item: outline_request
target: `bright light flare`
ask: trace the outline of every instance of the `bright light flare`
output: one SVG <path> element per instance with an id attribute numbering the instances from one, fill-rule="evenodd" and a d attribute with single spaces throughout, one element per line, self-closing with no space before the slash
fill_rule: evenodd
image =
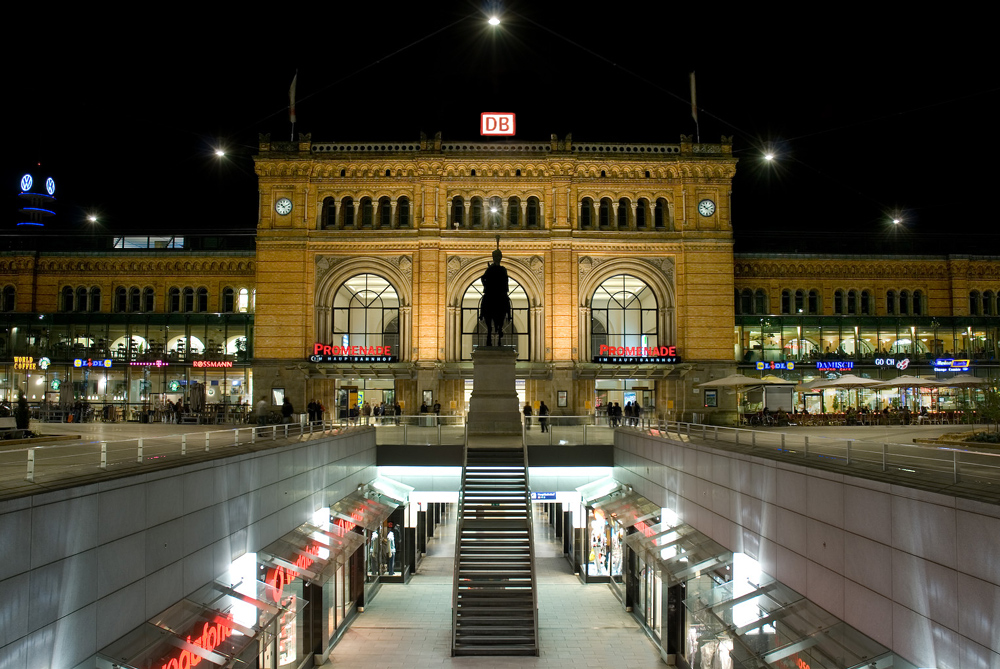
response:
<path id="1" fill-rule="evenodd" d="M 766 161 L 773 161 L 775 156 L 771 153 L 767 153 L 763 156 Z"/>
<path id="2" fill-rule="evenodd" d="M 492 26 L 498 26 L 500 23 L 499 17 L 494 16 L 489 19 L 488 23 Z"/>
<path id="3" fill-rule="evenodd" d="M 497 213 L 498 209 L 495 207 L 491 207 L 490 209 L 491 213 Z"/>
<path id="4" fill-rule="evenodd" d="M 87 215 L 87 220 L 92 223 L 96 223 L 98 220 L 97 216 L 94 214 L 91 214 Z"/>
<path id="5" fill-rule="evenodd" d="M 892 221 L 892 223 L 896 225 L 900 225 L 902 222 L 902 220 L 898 218 L 893 218 Z"/>
<path id="6" fill-rule="evenodd" d="M 214 152 L 216 156 L 221 158 L 225 157 L 226 153 L 223 149 L 219 148 L 214 151 Z"/>

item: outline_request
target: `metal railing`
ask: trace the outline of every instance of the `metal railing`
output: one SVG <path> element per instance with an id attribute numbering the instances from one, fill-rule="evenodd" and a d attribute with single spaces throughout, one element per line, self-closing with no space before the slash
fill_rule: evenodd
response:
<path id="1" fill-rule="evenodd" d="M 525 501 L 527 512 L 527 526 L 529 546 L 529 561 L 531 573 L 531 584 L 534 634 L 533 640 L 535 655 L 539 655 L 540 644 L 539 639 L 538 620 L 539 616 L 537 570 L 536 566 L 533 523 L 533 507 L 529 475 L 529 463 L 527 445 L 522 438 L 522 446 L 525 481 Z"/>
<path id="2" fill-rule="evenodd" d="M 638 429 L 650 436 L 682 441 L 699 440 L 740 447 L 764 453 L 770 452 L 800 460 L 807 465 L 811 462 L 822 462 L 857 467 L 861 470 L 888 472 L 910 479 L 924 478 L 952 484 L 964 483 L 994 485 L 1000 484 L 1000 452 L 927 444 L 906 444 L 883 440 L 876 441 L 853 438 L 840 438 L 771 430 L 751 429 L 670 421 L 661 421 Z"/>
<path id="3" fill-rule="evenodd" d="M 367 424 L 376 428 L 376 444 L 381 445 L 430 446 L 452 445 L 459 446 L 467 443 L 467 421 L 465 416 L 445 416 L 435 417 L 432 413 L 394 417 L 383 417 L 377 423 L 375 417 L 370 417 Z M 529 446 L 546 445 L 612 445 L 614 441 L 614 430 L 605 419 L 597 419 L 592 415 L 568 416 L 549 416 L 548 429 L 545 433 L 540 432 L 539 416 L 530 417 L 530 428 L 522 421 L 522 436 Z M 356 420 L 338 419 L 337 423 L 343 425 L 366 424 L 363 418 Z M 648 420 L 643 420 L 644 425 L 650 424 Z"/>
<path id="4" fill-rule="evenodd" d="M 0 454 L 0 472 L 21 468 L 26 481 L 35 482 L 37 474 L 43 473 L 47 476 L 74 475 L 103 471 L 119 466 L 159 463 L 166 458 L 176 458 L 221 449 L 319 434 L 338 434 L 348 429 L 330 421 L 267 425 L 150 437 L 50 444 L 3 450 Z"/>
<path id="5" fill-rule="evenodd" d="M 461 558 L 461 545 L 464 527 L 464 496 L 468 459 L 468 446 L 467 441 L 463 450 L 462 474 L 459 492 L 455 548 L 455 554 L 453 574 L 452 625 L 452 640 L 451 647 L 453 654 L 456 647 L 457 637 L 459 581 Z"/>

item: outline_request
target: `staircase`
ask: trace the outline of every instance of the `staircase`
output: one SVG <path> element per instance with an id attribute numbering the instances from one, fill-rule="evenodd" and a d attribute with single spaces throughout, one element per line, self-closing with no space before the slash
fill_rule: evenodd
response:
<path id="1" fill-rule="evenodd" d="M 538 655 L 537 610 L 530 500 L 528 490 L 526 451 L 522 443 L 512 448 L 470 448 L 467 444 L 459 509 L 456 549 L 456 563 L 453 602 L 453 656 L 482 655 Z"/>

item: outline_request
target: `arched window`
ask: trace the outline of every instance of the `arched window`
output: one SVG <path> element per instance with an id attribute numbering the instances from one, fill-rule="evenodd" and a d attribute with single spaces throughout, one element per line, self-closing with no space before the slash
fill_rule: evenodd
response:
<path id="1" fill-rule="evenodd" d="M 808 296 L 808 313 L 814 315 L 820 314 L 820 298 L 817 290 L 814 289 L 809 291 Z"/>
<path id="2" fill-rule="evenodd" d="M 245 288 L 241 288 L 238 293 L 237 308 L 240 313 L 248 313 L 249 309 L 249 291 Z"/>
<path id="3" fill-rule="evenodd" d="M 799 314 L 804 313 L 805 309 L 805 292 L 801 289 L 797 289 L 795 292 L 795 313 Z"/>
<path id="4" fill-rule="evenodd" d="M 902 290 L 899 294 L 899 315 L 909 315 L 910 311 L 910 293 L 906 290 Z"/>
<path id="5" fill-rule="evenodd" d="M 187 313 L 193 312 L 195 309 L 195 294 L 194 289 L 190 287 L 186 287 L 183 291 L 183 311 Z"/>
<path id="6" fill-rule="evenodd" d="M 483 228 L 483 200 L 479 197 L 472 197 L 470 211 L 471 227 L 473 228 Z"/>
<path id="7" fill-rule="evenodd" d="M 791 300 L 791 291 L 788 289 L 783 289 L 781 295 L 781 313 L 786 315 L 792 313 Z"/>
<path id="8" fill-rule="evenodd" d="M 231 287 L 227 287 L 223 289 L 222 300 L 222 306 L 221 311 L 224 313 L 231 313 L 235 311 L 235 290 Z"/>
<path id="9" fill-rule="evenodd" d="M 602 198 L 600 202 L 599 221 L 599 225 L 601 229 L 609 229 L 611 222 L 612 205 L 610 198 Z"/>
<path id="10" fill-rule="evenodd" d="M 334 197 L 326 197 L 323 201 L 320 222 L 320 229 L 334 229 L 337 227 L 336 222 L 336 209 Z"/>
<path id="11" fill-rule="evenodd" d="M 76 291 L 76 298 L 75 311 L 80 312 L 84 312 L 87 310 L 88 298 L 88 292 L 87 288 L 83 286 L 79 286 Z"/>
<path id="12" fill-rule="evenodd" d="M 847 313 L 850 315 L 856 315 L 858 311 L 858 294 L 856 290 L 849 290 L 847 296 Z"/>
<path id="13" fill-rule="evenodd" d="M 508 277 L 508 296 L 511 302 L 514 322 L 507 320 L 501 339 L 502 345 L 515 345 L 517 352 L 517 360 L 525 361 L 530 360 L 530 309 L 526 293 L 517 281 Z M 478 279 L 466 289 L 462 302 L 461 359 L 470 360 L 475 347 L 485 345 L 487 332 L 486 325 L 478 320 L 478 309 L 482 294 L 482 279 Z"/>
<path id="14" fill-rule="evenodd" d="M 168 292 L 168 303 L 169 311 L 173 313 L 177 313 L 181 311 L 181 294 L 180 289 L 176 287 L 171 287 Z"/>
<path id="15" fill-rule="evenodd" d="M 139 287 L 133 287 L 129 289 L 128 310 L 133 313 L 137 313 L 141 311 L 141 295 Z"/>
<path id="16" fill-rule="evenodd" d="M 993 315 L 993 310 L 992 310 L 994 299 L 994 295 L 992 291 L 987 290 L 982 293 L 982 309 L 981 311 L 982 315 Z"/>
<path id="17" fill-rule="evenodd" d="M 662 198 L 657 199 L 654 211 L 654 227 L 658 230 L 663 230 L 667 228 L 668 212 L 668 206 L 666 200 Z"/>
<path id="18" fill-rule="evenodd" d="M 844 296 L 844 292 L 839 289 L 834 292 L 834 314 L 841 315 L 845 313 Z"/>
<path id="19" fill-rule="evenodd" d="M 766 292 L 762 289 L 757 289 L 754 295 L 754 314 L 766 314 L 770 312 Z"/>
<path id="20" fill-rule="evenodd" d="M 593 200 L 590 198 L 584 198 L 581 203 L 580 218 L 580 229 L 590 229 L 593 225 Z"/>
<path id="21" fill-rule="evenodd" d="M 740 310 L 742 314 L 753 314 L 753 293 L 749 288 L 745 288 L 742 292 L 740 298 Z"/>
<path id="22" fill-rule="evenodd" d="M 643 198 L 638 200 L 635 216 L 636 229 L 646 229 L 647 227 L 649 203 L 647 199 Z"/>
<path id="23" fill-rule="evenodd" d="M 114 307 L 114 312 L 123 313 L 127 311 L 127 288 L 120 286 L 115 288 Z"/>
<path id="24" fill-rule="evenodd" d="M 972 290 L 969 294 L 969 313 L 972 315 L 979 315 L 981 306 L 980 297 L 979 291 Z"/>
<path id="25" fill-rule="evenodd" d="M 90 289 L 89 302 L 90 300 L 90 306 L 89 310 L 92 312 L 101 312 L 101 288 L 95 286 Z"/>
<path id="26" fill-rule="evenodd" d="M 863 290 L 861 293 L 861 315 L 874 315 L 873 310 L 873 302 L 871 292 L 867 290 Z"/>
<path id="27" fill-rule="evenodd" d="M 373 274 L 361 274 L 350 278 L 337 289 L 333 299 L 331 343 L 342 346 L 362 346 L 369 347 L 399 344 L 399 299 L 395 288 L 383 277 Z M 398 348 L 394 348 L 390 354 L 399 356 Z M 392 335 L 387 342 L 387 333 Z"/>
<path id="28" fill-rule="evenodd" d="M 886 294 L 886 314 L 895 315 L 897 311 L 897 293 L 893 290 L 889 290 Z"/>
<path id="29" fill-rule="evenodd" d="M 540 214 L 539 213 L 539 199 L 533 196 L 528 198 L 526 212 L 526 227 L 530 229 L 539 227 Z"/>
<path id="30" fill-rule="evenodd" d="M 340 210 L 341 224 L 341 228 L 355 228 L 355 208 L 353 198 L 349 197 L 344 197 L 341 202 Z"/>
<path id="31" fill-rule="evenodd" d="M 452 219 L 453 227 L 458 228 L 464 227 L 464 199 L 461 197 L 454 197 L 452 203 Z"/>
<path id="32" fill-rule="evenodd" d="M 60 310 L 66 312 L 73 311 L 74 293 L 74 289 L 69 286 L 65 286 L 61 291 Z"/>
<path id="33" fill-rule="evenodd" d="M 143 289 L 142 303 L 142 310 L 146 313 L 152 313 L 155 308 L 155 290 L 151 287 L 147 287 Z"/>
<path id="34" fill-rule="evenodd" d="M 398 198 L 397 203 L 397 223 L 399 228 L 405 228 L 410 226 L 410 205 L 408 197 L 404 196 Z"/>
<path id="35" fill-rule="evenodd" d="M 378 228 L 392 228 L 392 211 L 390 197 L 381 197 L 378 202 Z"/>
<path id="36" fill-rule="evenodd" d="M 4 287 L 2 294 L 2 303 L 0 306 L 4 312 L 11 312 L 15 310 L 16 302 L 16 290 L 14 286 L 10 285 Z"/>
<path id="37" fill-rule="evenodd" d="M 595 356 L 601 355 L 601 340 L 605 340 L 608 347 L 648 348 L 660 346 L 657 300 L 650 286 L 637 277 L 623 274 L 611 277 L 603 282 L 595 291 L 591 300 L 591 322 L 597 321 L 603 325 L 605 332 L 600 334 L 600 339 L 591 338 L 591 353 Z"/>
<path id="38" fill-rule="evenodd" d="M 630 222 L 631 202 L 626 198 L 621 198 L 618 203 L 617 216 L 617 225 L 618 229 L 628 229 Z"/>
<path id="39" fill-rule="evenodd" d="M 920 316 L 924 314 L 924 297 L 922 291 L 918 290 L 914 290 L 912 297 L 912 314 L 916 316 Z"/>
<path id="40" fill-rule="evenodd" d="M 374 210 L 372 200 L 368 196 L 361 199 L 361 228 L 373 228 Z"/>
<path id="41" fill-rule="evenodd" d="M 520 226 L 520 199 L 516 197 L 510 197 L 508 200 L 507 218 L 509 227 L 516 228 Z"/>
<path id="42" fill-rule="evenodd" d="M 208 290 L 204 287 L 200 287 L 197 291 L 197 312 L 203 313 L 208 311 Z"/>

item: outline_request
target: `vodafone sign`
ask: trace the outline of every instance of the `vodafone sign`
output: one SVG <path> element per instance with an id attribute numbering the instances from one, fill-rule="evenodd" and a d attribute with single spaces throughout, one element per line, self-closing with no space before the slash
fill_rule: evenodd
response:
<path id="1" fill-rule="evenodd" d="M 494 112 L 490 113 L 485 112 L 481 114 L 481 135 L 486 136 L 514 136 L 515 132 L 515 114 Z"/>

